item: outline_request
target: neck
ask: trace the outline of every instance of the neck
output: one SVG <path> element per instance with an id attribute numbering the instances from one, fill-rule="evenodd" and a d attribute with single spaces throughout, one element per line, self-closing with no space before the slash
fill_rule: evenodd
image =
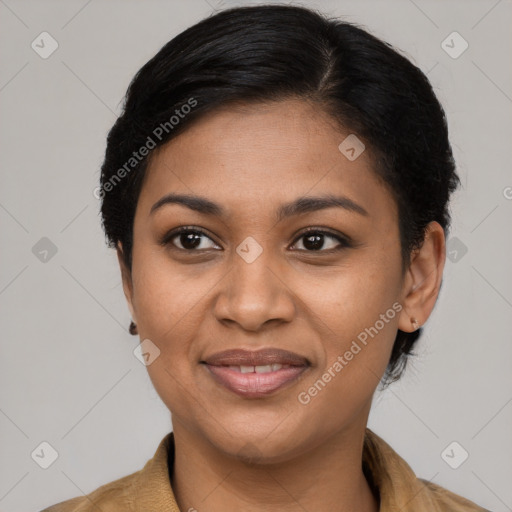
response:
<path id="1" fill-rule="evenodd" d="M 187 429 L 173 417 L 173 427 L 175 443 L 175 456 L 171 479 L 173 489 L 180 511 L 223 512 L 227 510 L 243 510 L 247 512 L 259 512 L 274 509 L 286 512 L 310 510 L 317 512 L 378 512 L 379 507 L 362 470 L 362 454 L 365 428 L 366 424 L 355 426 L 326 439 L 323 443 L 287 461 L 269 464 L 251 463 L 233 457 L 218 449 L 197 433 Z"/>

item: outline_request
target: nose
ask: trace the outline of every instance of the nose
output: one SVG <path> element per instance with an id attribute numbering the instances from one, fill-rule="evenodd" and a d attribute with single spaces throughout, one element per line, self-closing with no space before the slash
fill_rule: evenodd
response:
<path id="1" fill-rule="evenodd" d="M 253 261 L 244 258 L 234 251 L 231 264 L 231 270 L 222 283 L 214 308 L 214 314 L 219 321 L 225 324 L 235 324 L 247 331 L 258 331 L 264 329 L 269 324 L 291 322 L 296 311 L 292 283 L 287 283 L 283 266 L 285 262 L 276 262 L 269 249 L 264 249 L 262 253 Z"/>

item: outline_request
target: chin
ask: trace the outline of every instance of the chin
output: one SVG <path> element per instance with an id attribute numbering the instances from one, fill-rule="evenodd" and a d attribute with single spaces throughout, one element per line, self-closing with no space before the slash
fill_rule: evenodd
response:
<path id="1" fill-rule="evenodd" d="M 252 465 L 256 464 L 265 465 L 287 461 L 295 456 L 300 449 L 302 431 L 298 432 L 276 428 L 276 423 L 263 423 L 257 424 L 253 423 L 231 425 L 228 432 L 216 428 L 214 432 L 203 432 L 205 436 L 216 449 L 228 456 Z"/>

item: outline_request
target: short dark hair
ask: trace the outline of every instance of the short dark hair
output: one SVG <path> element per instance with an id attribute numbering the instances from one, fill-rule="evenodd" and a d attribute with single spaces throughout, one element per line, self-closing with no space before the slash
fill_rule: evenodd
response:
<path id="1" fill-rule="evenodd" d="M 370 151 L 376 174 L 389 188 L 398 206 L 403 272 L 407 270 L 412 251 L 422 245 L 428 222 L 437 220 L 447 234 L 450 222 L 448 207 L 449 198 L 460 182 L 455 169 L 444 112 L 425 74 L 391 46 L 353 24 L 334 18 L 329 18 L 314 10 L 298 6 L 260 5 L 224 10 L 195 24 L 172 39 L 136 73 L 127 90 L 122 113 L 108 134 L 105 158 L 101 169 L 100 188 L 102 222 L 109 248 L 122 242 L 124 262 L 132 270 L 133 225 L 136 207 L 151 154 L 133 156 L 135 150 L 161 146 L 183 131 L 208 111 L 234 103 L 268 102 L 296 98 L 314 102 L 339 123 L 340 127 L 357 135 Z M 421 328 L 411 333 L 398 331 L 384 379 L 384 387 L 401 377 L 413 347 L 421 332 Z"/>

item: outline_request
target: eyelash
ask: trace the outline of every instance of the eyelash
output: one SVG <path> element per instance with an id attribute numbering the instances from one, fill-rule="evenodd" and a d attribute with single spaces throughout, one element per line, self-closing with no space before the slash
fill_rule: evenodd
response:
<path id="1" fill-rule="evenodd" d="M 325 235 L 334 239 L 341 244 L 337 247 L 332 249 L 326 250 L 321 249 L 317 250 L 312 250 L 300 249 L 299 252 L 331 254 L 340 251 L 344 249 L 353 247 L 352 241 L 348 238 L 321 228 L 310 227 L 300 233 L 294 240 L 293 245 L 294 245 L 301 239 L 310 234 L 316 234 Z M 199 228 L 191 226 L 182 226 L 164 235 L 160 241 L 160 245 L 165 246 L 171 245 L 171 248 L 180 251 L 190 253 L 203 251 L 204 250 L 188 249 L 183 249 L 176 246 L 172 243 L 172 240 L 183 233 L 193 233 L 203 235 L 209 239 L 214 243 L 218 245 L 206 232 Z"/>

